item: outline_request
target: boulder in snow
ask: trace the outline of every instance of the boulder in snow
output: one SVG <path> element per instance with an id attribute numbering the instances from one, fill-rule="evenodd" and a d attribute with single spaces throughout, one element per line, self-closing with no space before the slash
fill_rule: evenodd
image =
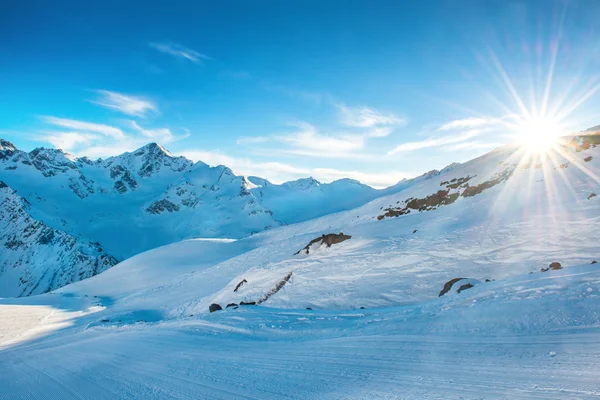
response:
<path id="1" fill-rule="evenodd" d="M 212 312 L 210 313 L 217 311 L 222 310 L 222 307 L 218 304 L 214 303 L 209 306 L 209 312 Z"/>

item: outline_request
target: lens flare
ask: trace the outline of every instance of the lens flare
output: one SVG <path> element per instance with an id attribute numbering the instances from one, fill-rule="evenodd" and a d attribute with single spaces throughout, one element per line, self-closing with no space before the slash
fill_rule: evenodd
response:
<path id="1" fill-rule="evenodd" d="M 530 118 L 524 119 L 518 125 L 518 139 L 521 144 L 528 152 L 537 153 L 546 153 L 555 146 L 560 136 L 564 134 L 556 121 L 551 118 L 545 117 L 534 117 Z"/>

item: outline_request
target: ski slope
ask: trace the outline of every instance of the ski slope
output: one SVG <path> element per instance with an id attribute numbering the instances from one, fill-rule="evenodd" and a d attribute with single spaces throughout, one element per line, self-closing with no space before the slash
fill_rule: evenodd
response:
<path id="1" fill-rule="evenodd" d="M 552 158 L 530 158 L 510 145 L 355 209 L 271 230 L 239 240 L 187 240 L 139 254 L 98 275 L 47 294 L 17 299 L 0 299 L 0 321 L 11 321 L 0 329 L 0 398 L 21 399 L 63 398 L 280 399 L 286 398 L 365 399 L 600 399 L 600 262 L 596 239 L 600 234 L 600 199 L 589 195 L 600 191 L 600 153 L 595 147 L 579 151 L 570 149 Z M 320 235 L 342 232 L 353 237 L 338 244 L 313 246 L 309 254 L 294 254 Z M 475 287 L 437 297 L 445 282 L 457 277 L 470 278 Z M 424 208 L 397 216 L 377 218 L 391 209 L 405 211 L 413 199 L 426 199 L 442 190 L 447 193 L 418 202 Z M 291 278 L 259 306 L 224 307 L 228 304 L 257 301 L 273 291 L 291 271 Z M 562 270 L 540 271 L 554 261 L 562 263 Z M 211 314 L 208 309 L 215 302 L 225 309 Z M 468 186 L 451 183 L 468 179 Z"/>

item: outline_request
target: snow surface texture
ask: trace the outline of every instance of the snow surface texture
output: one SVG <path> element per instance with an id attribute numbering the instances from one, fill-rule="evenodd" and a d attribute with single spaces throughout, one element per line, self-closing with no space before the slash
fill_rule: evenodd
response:
<path id="1" fill-rule="evenodd" d="M 0 321 L 11 321 L 0 329 L 0 398 L 76 398 L 341 399 L 596 399 L 600 397 L 600 262 L 596 239 L 600 233 L 599 191 L 600 154 L 594 146 L 578 151 L 571 148 L 553 158 L 530 159 L 509 146 L 351 210 L 265 231 L 240 240 L 187 240 L 139 254 L 98 275 L 44 295 L 0 300 Z M 352 236 L 342 243 L 311 245 L 309 254 L 297 252 L 314 239 L 332 233 Z M 445 282 L 459 277 L 474 287 L 459 291 L 457 286 L 438 298 Z M 225 306 L 258 301 L 273 292 L 260 306 Z M 541 272 L 556 260 L 563 269 Z M 222 305 L 223 311 L 207 312 L 213 302 Z"/>
<path id="2" fill-rule="evenodd" d="M 60 150 L 39 148 L 28 153 L 17 149 L 10 142 L 0 139 L 0 178 L 28 203 L 27 214 L 48 227 L 98 244 L 108 256 L 122 260 L 147 250 L 185 239 L 198 237 L 239 238 L 286 224 L 293 223 L 356 207 L 380 196 L 399 191 L 416 182 L 433 177 L 439 171 L 433 171 L 420 177 L 384 190 L 377 190 L 349 179 L 344 179 L 327 184 L 322 184 L 311 178 L 276 185 L 257 177 L 247 178 L 236 175 L 226 166 L 211 167 L 201 162 L 195 164 L 183 157 L 175 157 L 159 145 L 149 144 L 131 153 L 94 161 L 85 157 L 75 158 Z M 14 273 L 8 279 L 0 269 L 0 279 L 13 281 L 8 291 L 0 287 L 0 296 L 26 295 L 56 288 L 56 284 L 66 284 L 74 280 L 57 280 L 55 284 L 39 286 L 33 291 L 19 283 L 20 276 Z M 68 273 L 74 276 L 80 273 L 82 278 L 91 276 L 102 269 L 58 271 L 48 267 L 43 257 L 20 258 L 21 265 L 32 270 L 46 270 L 49 276 Z M 3 241 L 0 245 L 0 259 L 14 260 L 11 248 Z M 36 243 L 28 243 L 32 252 L 59 251 L 36 247 Z M 22 277 L 28 280 L 42 280 L 42 276 Z"/>

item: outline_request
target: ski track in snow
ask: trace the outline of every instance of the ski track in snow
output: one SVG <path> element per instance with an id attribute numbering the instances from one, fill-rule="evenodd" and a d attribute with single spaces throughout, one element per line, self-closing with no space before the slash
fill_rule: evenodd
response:
<path id="1" fill-rule="evenodd" d="M 465 337 L 396 335 L 262 342 L 233 338 L 222 338 L 217 335 L 197 335 L 175 329 L 161 329 L 146 331 L 136 330 L 93 335 L 75 343 L 62 343 L 53 348 L 31 348 L 25 353 L 10 350 L 1 357 L 0 399 L 112 399 L 116 398 L 173 399 L 282 399 L 286 398 L 365 399 L 393 398 L 410 399 L 590 399 L 599 397 L 597 365 L 600 359 L 597 334 L 581 333 L 562 335 L 505 337 Z M 553 349 L 558 355 L 552 356 L 548 349 Z"/>

